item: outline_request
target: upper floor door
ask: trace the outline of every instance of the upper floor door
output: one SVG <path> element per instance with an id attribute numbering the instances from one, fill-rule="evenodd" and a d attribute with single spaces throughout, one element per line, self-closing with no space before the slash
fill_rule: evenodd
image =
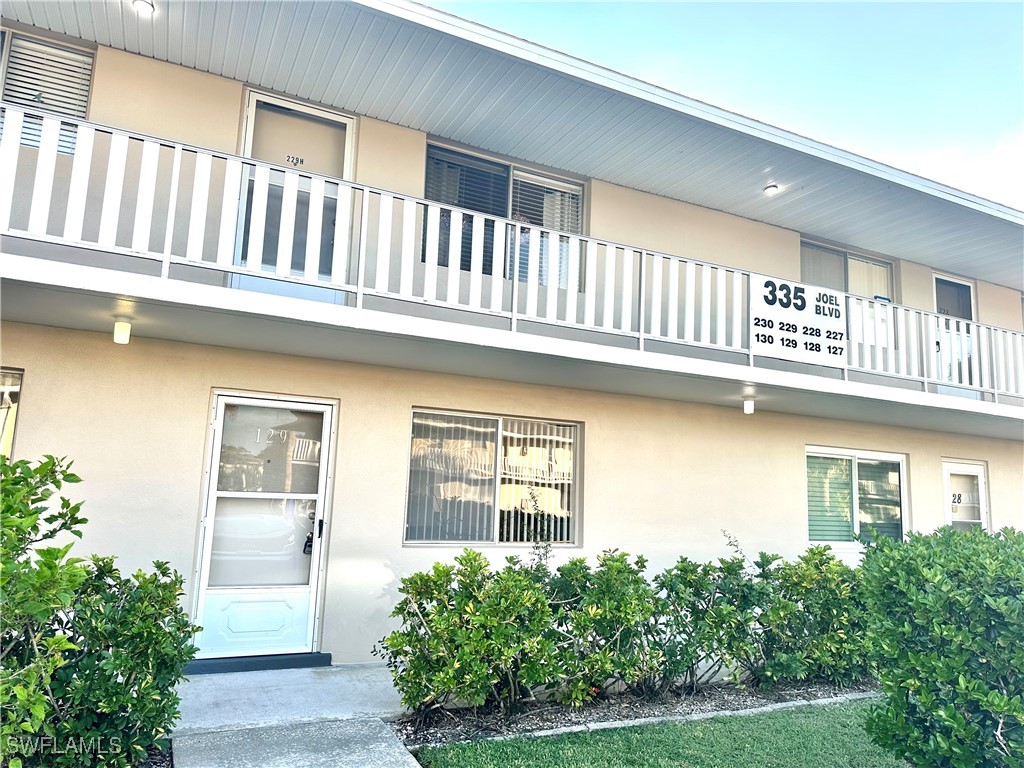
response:
<path id="1" fill-rule="evenodd" d="M 351 178 L 354 119 L 302 103 L 255 92 L 249 92 L 242 152 L 248 156 L 277 167 L 254 166 L 250 169 L 241 201 L 236 260 L 238 264 L 287 277 L 327 276 L 331 274 L 339 201 L 338 180 Z M 282 169 L 293 169 L 299 173 L 289 173 Z"/>

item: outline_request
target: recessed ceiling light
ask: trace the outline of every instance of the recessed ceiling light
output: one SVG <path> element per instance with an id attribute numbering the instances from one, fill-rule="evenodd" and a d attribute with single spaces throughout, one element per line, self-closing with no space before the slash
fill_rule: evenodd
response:
<path id="1" fill-rule="evenodd" d="M 763 192 L 765 195 L 770 197 L 776 195 L 781 191 L 779 185 L 775 183 L 769 183 L 763 188 Z"/>
<path id="2" fill-rule="evenodd" d="M 155 6 L 153 0 L 132 0 L 133 7 L 138 14 L 146 17 L 154 15 L 155 11 Z"/>

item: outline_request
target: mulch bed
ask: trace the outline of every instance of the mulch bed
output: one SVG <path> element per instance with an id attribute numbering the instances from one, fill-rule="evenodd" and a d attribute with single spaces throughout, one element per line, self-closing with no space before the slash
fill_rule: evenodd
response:
<path id="1" fill-rule="evenodd" d="M 147 760 L 138 764 L 134 768 L 173 768 L 173 745 L 168 747 L 167 751 L 161 752 L 150 748 Z"/>
<path id="2" fill-rule="evenodd" d="M 407 716 L 389 723 L 406 747 L 414 751 L 424 746 L 441 746 L 451 743 L 522 734 L 564 727 L 647 718 L 678 716 L 733 710 L 750 709 L 787 701 L 821 699 L 877 690 L 873 680 L 843 688 L 820 683 L 800 683 L 763 691 L 726 684 L 708 687 L 696 693 L 681 695 L 668 694 L 656 700 L 647 700 L 628 693 L 612 694 L 581 708 L 572 708 L 549 701 L 527 702 L 519 713 L 506 720 L 501 717 L 499 712 L 467 709 L 435 712 L 417 729 L 414 717 Z"/>

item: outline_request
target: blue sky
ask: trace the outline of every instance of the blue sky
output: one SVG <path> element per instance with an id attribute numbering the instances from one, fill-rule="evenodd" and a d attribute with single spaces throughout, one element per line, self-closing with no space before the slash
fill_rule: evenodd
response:
<path id="1" fill-rule="evenodd" d="M 431 6 L 673 90 L 677 92 L 1020 209 L 1024 209 L 1024 2 L 968 3 L 868 2 L 857 3 L 767 2 L 507 2 L 500 0 L 423 0 Z"/>

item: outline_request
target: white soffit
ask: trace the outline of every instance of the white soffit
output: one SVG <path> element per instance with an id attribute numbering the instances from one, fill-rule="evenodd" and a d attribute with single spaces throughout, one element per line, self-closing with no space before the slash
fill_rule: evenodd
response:
<path id="1" fill-rule="evenodd" d="M 157 0 L 153 18 L 138 18 L 127 0 L 3 0 L 3 18 L 235 79 L 400 125 L 499 154 L 750 218 L 819 238 L 1024 290 L 1024 213 L 662 89 L 569 56 L 423 6 L 397 0 L 322 1 L 318 2 Z M 771 199 L 760 192 L 770 178 L 784 191 Z"/>

